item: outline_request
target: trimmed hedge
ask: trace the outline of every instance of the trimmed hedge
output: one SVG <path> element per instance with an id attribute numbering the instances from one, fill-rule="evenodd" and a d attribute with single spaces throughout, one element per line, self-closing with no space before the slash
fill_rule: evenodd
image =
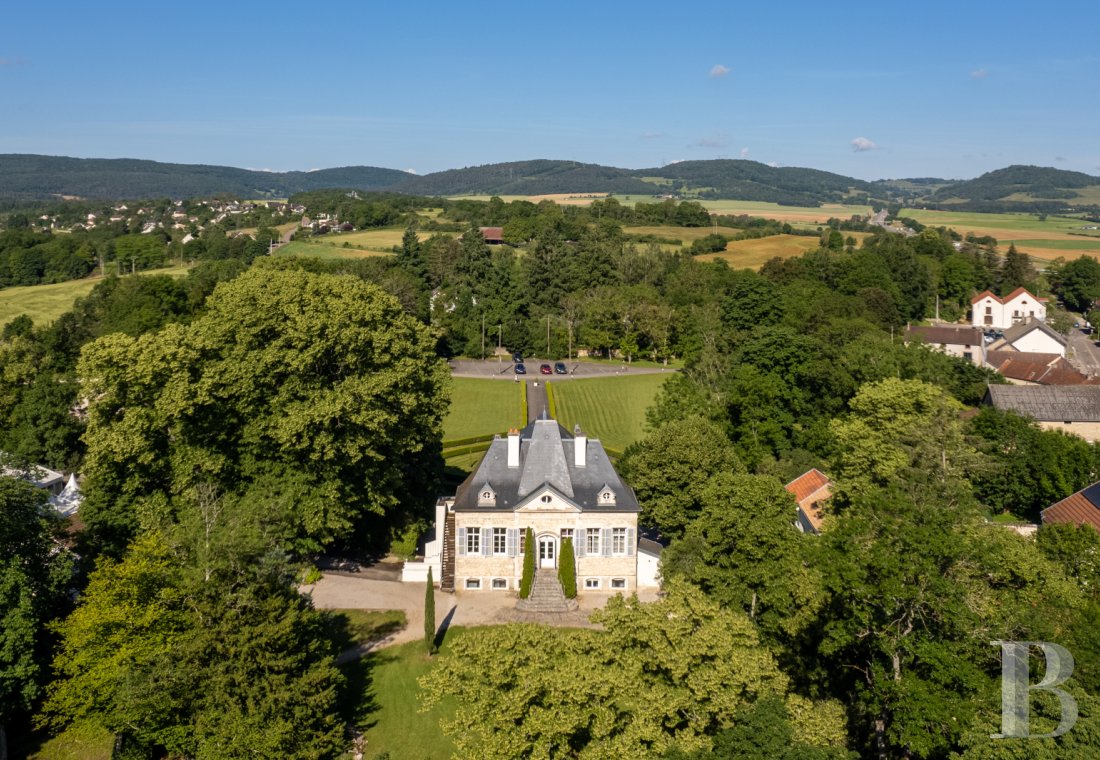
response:
<path id="1" fill-rule="evenodd" d="M 442 453 L 443 458 L 445 459 L 466 454 L 485 451 L 489 449 L 491 442 L 484 442 L 482 443 L 474 444 L 467 446 L 463 446 L 452 449 L 444 449 Z"/>
<path id="2" fill-rule="evenodd" d="M 520 583 L 519 596 L 522 599 L 527 599 L 530 594 L 533 583 L 535 571 L 535 550 L 533 533 L 532 529 L 528 527 L 525 534 L 523 570 Z"/>
<path id="3" fill-rule="evenodd" d="M 441 446 L 445 449 L 472 444 L 492 441 L 496 433 L 483 435 L 443 441 Z"/>
<path id="4" fill-rule="evenodd" d="M 575 557 L 571 538 L 567 537 L 562 540 L 558 573 L 558 577 L 562 587 L 564 595 L 568 600 L 576 597 L 577 593 Z"/>

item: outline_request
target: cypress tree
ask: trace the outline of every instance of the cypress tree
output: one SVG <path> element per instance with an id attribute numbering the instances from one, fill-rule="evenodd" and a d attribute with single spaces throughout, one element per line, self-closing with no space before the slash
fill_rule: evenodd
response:
<path id="1" fill-rule="evenodd" d="M 568 599 L 576 598 L 577 592 L 575 559 L 572 538 L 568 537 L 563 539 L 562 544 L 558 575 L 564 595 Z"/>
<path id="2" fill-rule="evenodd" d="M 535 570 L 535 551 L 532 528 L 528 527 L 525 534 L 523 570 L 520 584 L 519 595 L 521 599 L 525 599 L 529 597 L 533 581 Z"/>
<path id="3" fill-rule="evenodd" d="M 429 566 L 424 607 L 424 640 L 427 654 L 432 655 L 435 651 L 435 642 L 436 628 L 434 594 L 434 585 L 431 565 Z"/>

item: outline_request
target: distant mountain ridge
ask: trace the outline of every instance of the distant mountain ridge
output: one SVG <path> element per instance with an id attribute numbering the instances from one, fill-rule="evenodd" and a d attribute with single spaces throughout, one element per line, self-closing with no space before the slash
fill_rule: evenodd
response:
<path id="1" fill-rule="evenodd" d="M 109 200 L 155 197 L 181 198 L 227 194 L 245 198 L 286 197 L 298 192 L 336 188 L 364 191 L 386 191 L 428 196 L 479 195 L 535 195 L 568 193 L 665 194 L 714 199 L 719 198 L 810 206 L 833 202 L 868 203 L 872 201 L 918 203 L 936 207 L 981 210 L 1056 210 L 1068 204 L 1093 207 L 1100 203 L 1100 178 L 1077 172 L 1034 166 L 1011 166 L 965 181 L 919 178 L 869 182 L 821 170 L 795 167 L 775 167 L 750 160 L 722 159 L 680 162 L 658 167 L 635 170 L 578 162 L 545 159 L 491 164 L 448 170 L 421 176 L 382 167 L 352 166 L 313 171 L 269 172 L 210 165 L 175 164 L 135 159 L 87 159 L 24 154 L 0 154 L 0 199 L 30 199 L 70 196 Z"/>

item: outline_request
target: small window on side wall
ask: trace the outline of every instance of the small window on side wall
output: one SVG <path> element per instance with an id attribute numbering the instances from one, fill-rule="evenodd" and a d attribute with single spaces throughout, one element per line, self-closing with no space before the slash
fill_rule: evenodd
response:
<path id="1" fill-rule="evenodd" d="M 625 579 L 621 578 L 616 578 L 611 580 L 611 589 L 626 589 L 626 583 Z"/>
<path id="2" fill-rule="evenodd" d="M 598 589 L 600 586 L 600 580 L 597 578 L 586 578 L 585 581 L 585 589 Z"/>
<path id="3" fill-rule="evenodd" d="M 467 578 L 465 582 L 465 588 L 471 590 L 476 590 L 481 588 L 481 583 L 480 579 L 476 578 Z"/>
<path id="4" fill-rule="evenodd" d="M 492 589 L 497 590 L 502 590 L 508 588 L 508 584 L 507 579 L 501 578 L 493 578 L 492 581 Z"/>

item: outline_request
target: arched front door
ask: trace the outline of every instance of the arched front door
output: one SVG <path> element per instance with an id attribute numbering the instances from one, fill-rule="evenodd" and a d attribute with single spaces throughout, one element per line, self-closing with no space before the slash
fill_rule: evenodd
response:
<path id="1" fill-rule="evenodd" d="M 543 536 L 538 539 L 539 555 L 539 568 L 556 568 L 556 555 L 557 543 L 555 538 L 551 536 Z"/>

